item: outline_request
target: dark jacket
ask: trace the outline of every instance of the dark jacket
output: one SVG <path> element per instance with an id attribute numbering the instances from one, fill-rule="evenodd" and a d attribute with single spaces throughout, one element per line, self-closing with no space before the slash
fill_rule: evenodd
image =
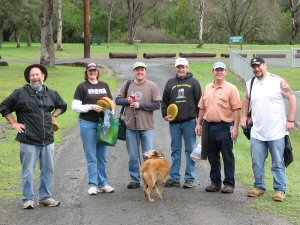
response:
<path id="1" fill-rule="evenodd" d="M 23 87 L 15 90 L 12 94 L 1 103 L 0 108 L 0 112 L 3 117 L 16 111 L 17 122 L 25 125 L 25 133 L 17 133 L 16 140 L 22 143 L 34 145 L 46 145 L 50 144 L 54 142 L 54 134 L 52 124 L 52 117 L 51 113 L 56 109 L 62 110 L 62 113 L 66 111 L 67 105 L 56 91 L 50 89 L 43 85 L 43 90 L 37 94 L 28 84 Z"/>
<path id="2" fill-rule="evenodd" d="M 163 119 L 167 114 L 167 108 L 170 104 L 175 103 L 178 108 L 178 114 L 175 120 L 169 123 L 178 123 L 194 119 L 198 116 L 199 110 L 197 106 L 202 94 L 201 88 L 200 84 L 197 79 L 193 78 L 192 74 L 188 72 L 183 79 L 179 78 L 177 74 L 172 78 L 167 81 L 163 94 L 161 109 L 162 109 L 162 113 Z"/>

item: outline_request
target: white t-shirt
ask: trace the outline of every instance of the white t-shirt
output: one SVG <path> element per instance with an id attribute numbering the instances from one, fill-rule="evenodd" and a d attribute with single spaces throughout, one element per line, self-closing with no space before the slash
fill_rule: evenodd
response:
<path id="1" fill-rule="evenodd" d="M 269 73 L 263 80 L 254 79 L 251 95 L 252 112 L 252 116 L 253 126 L 251 132 L 251 137 L 263 141 L 267 141 L 276 140 L 282 138 L 286 133 L 286 113 L 284 99 L 283 95 L 281 93 L 281 89 L 280 85 L 282 78 L 277 75 Z M 248 96 L 249 96 L 250 87 L 251 79 L 247 82 L 247 86 Z"/>

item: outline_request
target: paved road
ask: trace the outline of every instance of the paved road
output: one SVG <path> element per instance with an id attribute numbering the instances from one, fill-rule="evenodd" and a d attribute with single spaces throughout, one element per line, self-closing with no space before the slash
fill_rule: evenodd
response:
<path id="1" fill-rule="evenodd" d="M 209 224 L 213 225 L 226 224 L 284 225 L 289 223 L 285 220 L 251 209 L 250 205 L 253 200 L 245 197 L 246 189 L 238 181 L 235 193 L 229 195 L 218 193 L 206 193 L 204 189 L 209 183 L 209 166 L 207 161 L 197 161 L 197 178 L 195 188 L 190 190 L 179 188 L 165 188 L 163 200 L 158 200 L 151 204 L 146 201 L 141 188 L 134 190 L 130 190 L 125 187 L 129 183 L 128 158 L 124 141 L 119 141 L 116 147 L 109 149 L 108 175 L 109 183 L 116 189 L 116 193 L 102 194 L 90 197 L 87 193 L 88 187 L 87 182 L 86 165 L 81 142 L 77 128 L 68 133 L 64 138 L 64 144 L 57 150 L 55 165 L 56 170 L 54 196 L 61 201 L 61 206 L 53 208 L 37 207 L 33 210 L 23 210 L 20 201 L 11 202 L 2 210 L 0 224 L 21 224 L 28 225 L 37 224 L 41 225 L 56 224 L 68 224 L 77 225 L 82 224 L 125 225 L 142 224 L 146 225 L 161 224 L 189 225 L 198 224 Z M 169 77 L 174 74 L 173 60 L 147 60 L 148 70 L 148 78 L 156 82 L 162 92 L 164 85 Z M 162 150 L 170 161 L 170 140 L 168 132 L 168 124 L 162 120 L 160 112 L 155 112 L 156 132 L 156 148 Z M 124 60 L 128 63 L 121 63 L 117 60 L 113 61 L 101 61 L 113 70 L 122 81 L 132 78 L 131 66 L 134 61 Z"/>

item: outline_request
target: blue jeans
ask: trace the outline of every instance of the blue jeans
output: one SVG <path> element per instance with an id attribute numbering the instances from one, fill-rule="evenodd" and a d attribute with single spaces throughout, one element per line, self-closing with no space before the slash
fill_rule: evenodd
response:
<path id="1" fill-rule="evenodd" d="M 268 155 L 268 148 L 271 154 L 272 162 L 273 186 L 275 191 L 281 191 L 286 192 L 287 185 L 286 176 L 286 169 L 284 163 L 284 156 L 283 158 L 284 151 L 285 141 L 284 137 L 277 140 L 269 141 L 261 141 L 251 137 L 251 144 L 252 166 L 255 178 L 254 187 L 259 189 L 266 190 L 265 179 L 265 162 Z"/>
<path id="2" fill-rule="evenodd" d="M 107 146 L 103 144 L 98 142 L 97 131 L 97 123 L 89 121 L 84 120 L 79 118 L 80 133 L 87 162 L 88 177 L 89 181 L 88 183 L 91 188 L 93 186 L 103 188 L 107 183 L 107 165 L 108 153 Z"/>
<path id="3" fill-rule="evenodd" d="M 183 136 L 185 146 L 186 166 L 184 179 L 194 181 L 195 179 L 195 162 L 191 159 L 190 155 L 196 146 L 196 136 L 195 131 L 196 121 L 197 120 L 194 119 L 180 123 L 173 124 L 169 124 L 169 128 L 171 139 L 171 155 L 172 163 L 170 171 L 170 179 L 176 182 L 180 182 L 181 159 L 182 151 L 182 138 Z"/>
<path id="4" fill-rule="evenodd" d="M 213 125 L 209 124 L 208 131 L 208 159 L 211 166 L 210 174 L 211 182 L 217 185 L 221 185 L 222 182 L 221 177 L 221 171 L 220 152 L 222 155 L 224 166 L 224 172 L 225 178 L 224 176 L 223 184 L 228 186 L 235 187 L 235 160 L 233 152 L 233 142 L 231 138 L 231 134 L 230 130 L 231 124 L 229 123 L 219 123 Z"/>
<path id="5" fill-rule="evenodd" d="M 126 129 L 126 144 L 129 157 L 129 170 L 130 176 L 132 181 L 139 183 L 141 178 L 140 175 L 140 166 L 141 164 L 139 156 L 143 158 L 142 154 L 147 151 L 153 149 L 154 145 L 153 146 L 154 138 L 154 131 L 153 129 L 149 130 L 139 130 L 137 131 L 129 129 Z M 139 147 L 141 143 L 142 151 L 142 153 L 139 152 Z"/>
<path id="6" fill-rule="evenodd" d="M 40 161 L 40 177 L 39 198 L 42 200 L 51 197 L 52 193 L 52 189 L 54 168 L 53 160 L 54 154 L 54 143 L 48 145 L 42 146 L 31 145 L 22 143 L 20 145 L 20 157 L 22 165 L 22 180 L 23 198 L 22 198 L 24 202 L 28 200 L 34 200 L 35 196 L 34 189 L 34 174 L 37 163 Z"/>

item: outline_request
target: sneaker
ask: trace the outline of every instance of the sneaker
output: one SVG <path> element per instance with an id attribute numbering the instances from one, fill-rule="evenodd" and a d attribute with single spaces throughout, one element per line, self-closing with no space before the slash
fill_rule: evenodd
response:
<path id="1" fill-rule="evenodd" d="M 128 190 L 129 189 L 135 189 L 140 187 L 140 183 L 132 181 L 127 185 Z"/>
<path id="2" fill-rule="evenodd" d="M 168 178 L 164 186 L 165 187 L 179 187 L 180 186 L 180 182 L 173 181 L 173 180 L 169 178 L 169 180 Z"/>
<path id="3" fill-rule="evenodd" d="M 265 191 L 261 189 L 256 188 L 252 188 L 247 192 L 247 196 L 250 197 L 258 197 L 263 195 Z"/>
<path id="4" fill-rule="evenodd" d="M 25 209 L 34 209 L 34 201 L 30 200 L 28 200 L 24 202 L 23 207 Z"/>
<path id="5" fill-rule="evenodd" d="M 205 189 L 206 192 L 219 192 L 221 190 L 221 186 L 219 183 L 219 185 L 212 183 L 210 184 L 212 185 L 207 186 Z"/>
<path id="6" fill-rule="evenodd" d="M 114 188 L 109 185 L 105 185 L 104 187 L 98 189 L 98 192 L 103 193 L 110 193 L 114 192 Z"/>
<path id="7" fill-rule="evenodd" d="M 273 201 L 274 199 L 274 201 L 278 201 L 282 202 L 283 201 L 285 197 L 285 193 L 282 191 L 276 191 L 274 195 Z"/>
<path id="8" fill-rule="evenodd" d="M 221 189 L 221 193 L 233 193 L 234 191 L 234 187 L 226 185 L 223 185 L 225 186 Z"/>
<path id="9" fill-rule="evenodd" d="M 40 200 L 39 203 L 41 206 L 55 207 L 61 204 L 59 203 L 61 202 L 54 200 L 56 199 L 51 198 L 47 198 L 47 199 Z"/>
<path id="10" fill-rule="evenodd" d="M 184 184 L 183 185 L 184 190 L 185 189 L 189 189 L 194 187 L 193 182 L 192 180 L 185 180 Z"/>
<path id="11" fill-rule="evenodd" d="M 91 195 L 97 195 L 98 192 L 98 188 L 94 186 L 91 186 L 88 190 L 88 194 Z"/>

